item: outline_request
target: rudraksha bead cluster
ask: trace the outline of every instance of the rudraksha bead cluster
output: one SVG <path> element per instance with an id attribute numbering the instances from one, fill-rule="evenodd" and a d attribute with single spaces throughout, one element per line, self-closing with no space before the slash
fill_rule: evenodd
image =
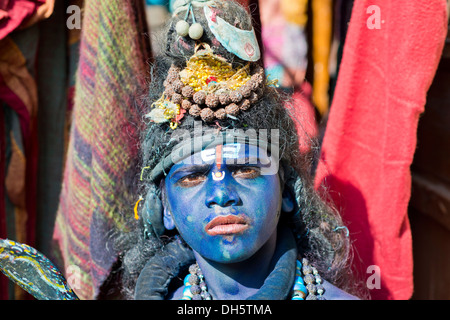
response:
<path id="1" fill-rule="evenodd" d="M 223 120 L 229 117 L 234 118 L 242 111 L 247 111 L 263 94 L 265 82 L 264 68 L 258 65 L 252 67 L 251 77 L 244 83 L 236 89 L 225 88 L 213 82 L 212 84 L 202 88 L 195 89 L 189 85 L 186 85 L 180 78 L 180 68 L 172 65 L 164 82 L 164 97 L 189 112 L 189 114 L 195 117 L 199 117 L 206 122 L 211 122 L 215 120 Z"/>

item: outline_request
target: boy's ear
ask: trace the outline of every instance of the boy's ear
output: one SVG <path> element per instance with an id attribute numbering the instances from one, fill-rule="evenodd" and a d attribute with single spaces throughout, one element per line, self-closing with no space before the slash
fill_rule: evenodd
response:
<path id="1" fill-rule="evenodd" d="M 163 212 L 163 219 L 164 227 L 168 230 L 172 230 L 175 228 L 175 224 L 171 213 L 169 209 L 166 207 L 168 207 L 167 204 L 164 208 Z"/>
<path id="2" fill-rule="evenodd" d="M 175 229 L 175 223 L 169 207 L 168 199 L 167 199 L 165 187 L 165 180 L 163 179 L 160 186 L 161 190 L 161 201 L 163 205 L 162 215 L 164 228 L 167 230 L 171 230 Z"/>
<path id="3" fill-rule="evenodd" d="M 293 211 L 294 209 L 294 198 L 292 194 L 289 189 L 285 187 L 282 193 L 282 211 L 285 212 L 289 213 Z"/>

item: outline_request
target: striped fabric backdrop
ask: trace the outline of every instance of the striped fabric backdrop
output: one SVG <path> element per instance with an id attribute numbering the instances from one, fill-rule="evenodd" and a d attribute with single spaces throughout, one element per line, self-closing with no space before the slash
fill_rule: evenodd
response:
<path id="1" fill-rule="evenodd" d="M 137 0 L 91 0 L 85 2 L 80 51 L 79 64 L 77 72 L 73 118 L 63 184 L 55 227 L 54 238 L 59 244 L 65 267 L 76 266 L 81 269 L 82 276 L 75 291 L 81 299 L 94 299 L 98 297 L 100 287 L 108 275 L 117 255 L 108 243 L 108 231 L 114 226 L 127 228 L 120 215 L 128 211 L 132 215 L 136 195 L 131 192 L 132 186 L 127 185 L 126 177 L 133 176 L 138 150 L 138 140 L 140 117 L 134 106 L 134 95 L 145 84 L 143 79 L 148 73 L 148 61 L 150 54 L 149 40 L 145 36 L 145 18 L 143 14 L 142 2 Z"/>

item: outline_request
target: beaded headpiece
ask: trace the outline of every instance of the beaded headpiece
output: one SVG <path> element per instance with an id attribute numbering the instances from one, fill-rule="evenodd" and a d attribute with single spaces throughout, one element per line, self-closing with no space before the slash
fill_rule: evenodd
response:
<path id="1" fill-rule="evenodd" d="M 266 84 L 264 68 L 256 62 L 260 59 L 260 51 L 253 28 L 249 31 L 233 26 L 217 15 L 220 10 L 216 8 L 214 1 L 183 1 L 175 12 L 179 12 L 180 7 L 186 10 L 185 20 L 179 20 L 175 27 L 179 38 L 188 37 L 197 40 L 193 55 L 186 62 L 186 66 L 182 68 L 173 64 L 168 71 L 164 83 L 164 91 L 158 100 L 152 104 L 152 110 L 145 116 L 153 122 L 158 123 L 169 122 L 172 129 L 176 129 L 186 114 L 210 123 L 216 120 L 235 119 L 237 115 L 250 109 L 262 95 Z M 210 31 L 218 42 L 232 55 L 242 59 L 243 63 L 233 65 L 222 56 L 215 53 L 209 44 L 202 41 L 203 30 L 194 37 L 190 30 L 193 26 L 186 26 L 186 30 L 182 30 L 190 13 L 195 21 L 193 7 L 194 2 L 196 7 L 204 5 L 203 12 Z"/>
<path id="2" fill-rule="evenodd" d="M 176 124 L 180 121 L 185 112 L 206 122 L 211 122 L 217 119 L 222 120 L 228 117 L 234 118 L 242 111 L 248 110 L 258 99 L 262 93 L 264 84 L 264 69 L 258 65 L 250 66 L 249 63 L 237 70 L 227 61 L 213 53 L 209 45 L 202 43 L 196 48 L 196 52 L 189 60 L 183 70 L 172 65 L 164 83 L 165 89 L 161 98 L 153 104 L 154 109 L 147 115 L 152 121 L 159 123 L 168 121 L 172 122 L 171 127 L 176 129 Z"/>

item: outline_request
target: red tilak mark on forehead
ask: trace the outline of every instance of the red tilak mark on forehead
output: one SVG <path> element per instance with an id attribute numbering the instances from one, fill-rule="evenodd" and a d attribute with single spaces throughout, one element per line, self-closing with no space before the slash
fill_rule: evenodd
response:
<path id="1" fill-rule="evenodd" d="M 222 145 L 217 145 L 216 148 L 216 164 L 219 171 L 221 169 L 222 157 Z"/>

